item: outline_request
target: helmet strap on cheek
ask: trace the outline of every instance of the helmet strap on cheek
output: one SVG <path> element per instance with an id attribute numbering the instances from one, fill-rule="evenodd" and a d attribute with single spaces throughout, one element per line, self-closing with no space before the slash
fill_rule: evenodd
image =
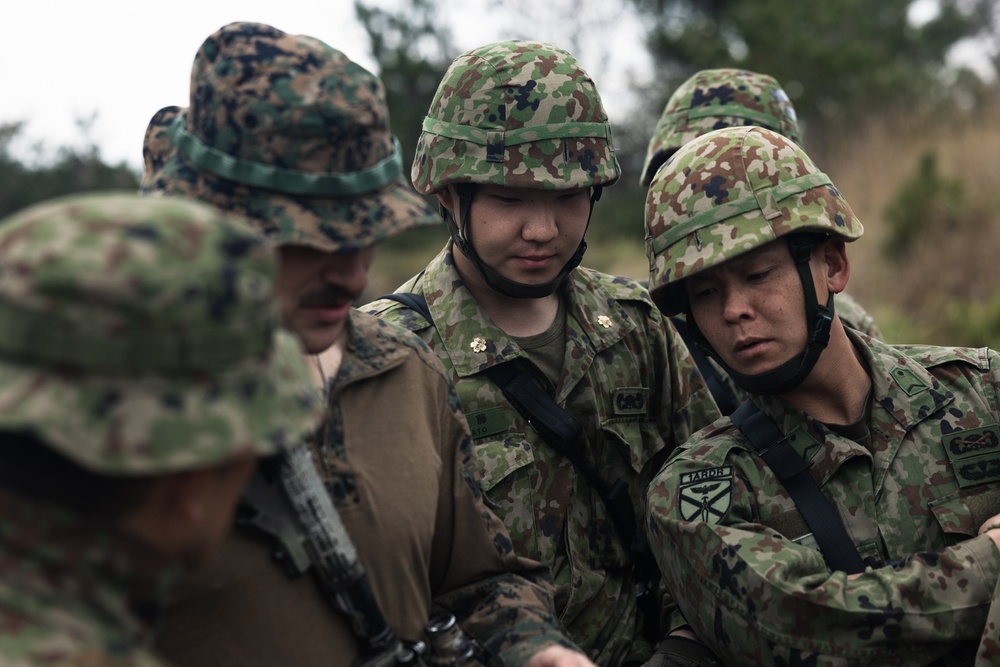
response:
<path id="1" fill-rule="evenodd" d="M 453 187 L 457 195 L 456 207 L 459 213 L 459 222 L 456 221 L 452 212 L 442 207 L 442 212 L 455 245 L 473 265 L 484 281 L 490 288 L 506 296 L 513 298 L 533 299 L 547 297 L 557 289 L 569 272 L 579 266 L 587 248 L 585 237 L 590 221 L 594 205 L 601 197 L 603 186 L 593 186 L 590 197 L 588 217 L 584 236 L 573 255 L 552 280 L 538 285 L 519 283 L 508 279 L 498 271 L 481 260 L 473 245 L 469 218 L 474 186 L 470 184 L 458 184 Z"/>
<path id="2" fill-rule="evenodd" d="M 788 236 L 788 246 L 801 281 L 804 293 L 806 321 L 808 325 L 807 340 L 804 350 L 771 371 L 755 375 L 740 374 L 726 364 L 710 345 L 698 327 L 690 308 L 689 302 L 685 299 L 689 328 L 696 342 L 722 366 L 738 386 L 751 393 L 758 394 L 784 394 L 796 388 L 809 375 L 828 343 L 834 314 L 834 294 L 830 294 L 825 305 L 820 305 L 816 296 L 816 290 L 809 264 L 813 249 L 824 237 L 813 234 L 793 234 Z"/>

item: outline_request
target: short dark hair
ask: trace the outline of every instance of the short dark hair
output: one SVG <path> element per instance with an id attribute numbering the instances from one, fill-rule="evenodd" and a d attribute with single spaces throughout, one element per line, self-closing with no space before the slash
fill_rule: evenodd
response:
<path id="1" fill-rule="evenodd" d="M 0 488 L 26 497 L 67 506 L 78 512 L 105 521 L 115 521 L 145 502 L 154 475 L 119 477 L 95 473 L 81 466 L 49 446 L 32 431 L 0 431 Z"/>

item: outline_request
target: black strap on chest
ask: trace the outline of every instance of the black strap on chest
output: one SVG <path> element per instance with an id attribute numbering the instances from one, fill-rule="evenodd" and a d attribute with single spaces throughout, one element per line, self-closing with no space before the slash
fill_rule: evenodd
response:
<path id="1" fill-rule="evenodd" d="M 623 478 L 610 485 L 582 456 L 574 445 L 582 433 L 582 426 L 575 416 L 557 404 L 551 396 L 537 382 L 522 358 L 488 367 L 484 372 L 528 423 L 548 444 L 571 463 L 599 493 L 608 510 L 621 543 L 630 550 L 639 593 L 638 603 L 642 609 L 646 626 L 643 631 L 651 642 L 659 639 L 659 604 L 656 593 L 659 577 L 659 573 L 646 538 L 645 530 L 638 530 L 627 484 Z M 378 297 L 400 303 L 420 314 L 424 319 L 434 324 L 424 295 L 412 293 L 394 293 Z"/>
<path id="2" fill-rule="evenodd" d="M 810 464 L 788 443 L 785 435 L 772 420 L 747 399 L 730 417 L 756 452 L 779 478 L 809 527 L 828 566 L 833 570 L 853 574 L 865 571 L 865 564 L 836 511 L 809 472 Z"/>
<path id="3" fill-rule="evenodd" d="M 730 415 L 740 404 L 740 399 L 720 375 L 721 369 L 711 364 L 708 357 L 696 343 L 689 330 L 686 320 L 681 317 L 671 317 L 670 320 L 686 345 L 711 394 L 723 415 Z"/>

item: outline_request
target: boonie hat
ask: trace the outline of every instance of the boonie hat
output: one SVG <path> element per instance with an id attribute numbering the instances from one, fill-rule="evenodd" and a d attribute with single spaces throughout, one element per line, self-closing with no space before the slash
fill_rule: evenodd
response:
<path id="1" fill-rule="evenodd" d="M 277 268 L 274 253 L 247 225 L 207 205 L 176 198 L 151 198 L 129 193 L 100 193 L 57 199 L 30 207 L 0 222 L 0 430 L 33 432 L 46 444 L 88 470 L 107 475 L 143 475 L 212 466 L 249 450 L 265 456 L 295 445 L 316 426 L 321 413 L 298 340 L 280 329 L 274 291 Z"/>
<path id="2" fill-rule="evenodd" d="M 152 117 L 145 135 L 143 192 L 172 194 L 196 198 L 245 217 L 274 244 L 306 245 L 326 252 L 349 252 L 362 249 L 410 228 L 438 223 L 438 218 L 405 180 L 399 141 L 391 134 L 383 84 L 379 79 L 324 42 L 306 35 L 292 35 L 260 23 L 230 23 L 206 39 L 194 57 L 189 107 L 164 107 Z"/>

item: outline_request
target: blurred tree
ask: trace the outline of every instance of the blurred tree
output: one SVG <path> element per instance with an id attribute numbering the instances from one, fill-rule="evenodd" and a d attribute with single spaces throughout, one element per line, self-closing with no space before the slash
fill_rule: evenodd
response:
<path id="1" fill-rule="evenodd" d="M 393 131 L 399 138 L 403 149 L 404 171 L 408 174 L 417 140 L 421 131 L 422 123 L 440 81 L 457 52 L 452 44 L 450 31 L 446 28 L 447 22 L 439 17 L 437 4 L 432 0 L 410 0 L 399 4 L 395 11 L 379 7 L 374 3 L 355 0 L 355 14 L 369 37 L 371 53 L 380 66 L 378 74 L 385 84 Z"/>
<path id="2" fill-rule="evenodd" d="M 821 141 L 828 130 L 849 125 L 861 116 L 913 109 L 918 101 L 949 99 L 957 92 L 954 87 L 970 83 L 969 78 L 942 75 L 946 69 L 945 58 L 950 48 L 964 38 L 993 36 L 996 25 L 996 0 L 936 0 L 936 14 L 920 24 L 909 19 L 913 0 L 828 0 L 822 3 L 773 0 L 630 0 L 648 19 L 647 43 L 657 72 L 659 101 L 655 108 L 661 109 L 671 91 L 687 77 L 702 68 L 740 67 L 770 74 L 782 82 L 806 127 L 807 143 Z"/>
<path id="3" fill-rule="evenodd" d="M 107 165 L 101 158 L 99 149 L 89 138 L 89 131 L 97 114 L 88 119 L 78 119 L 77 124 L 85 140 L 85 148 L 58 147 L 53 157 L 46 157 L 46 147 L 42 144 L 36 144 L 33 149 L 37 159 L 29 164 L 13 154 L 12 146 L 23 130 L 24 124 L 20 122 L 0 123 L 0 217 L 40 201 L 61 195 L 92 190 L 119 189 L 138 190 L 140 177 L 124 161 L 117 165 Z"/>

